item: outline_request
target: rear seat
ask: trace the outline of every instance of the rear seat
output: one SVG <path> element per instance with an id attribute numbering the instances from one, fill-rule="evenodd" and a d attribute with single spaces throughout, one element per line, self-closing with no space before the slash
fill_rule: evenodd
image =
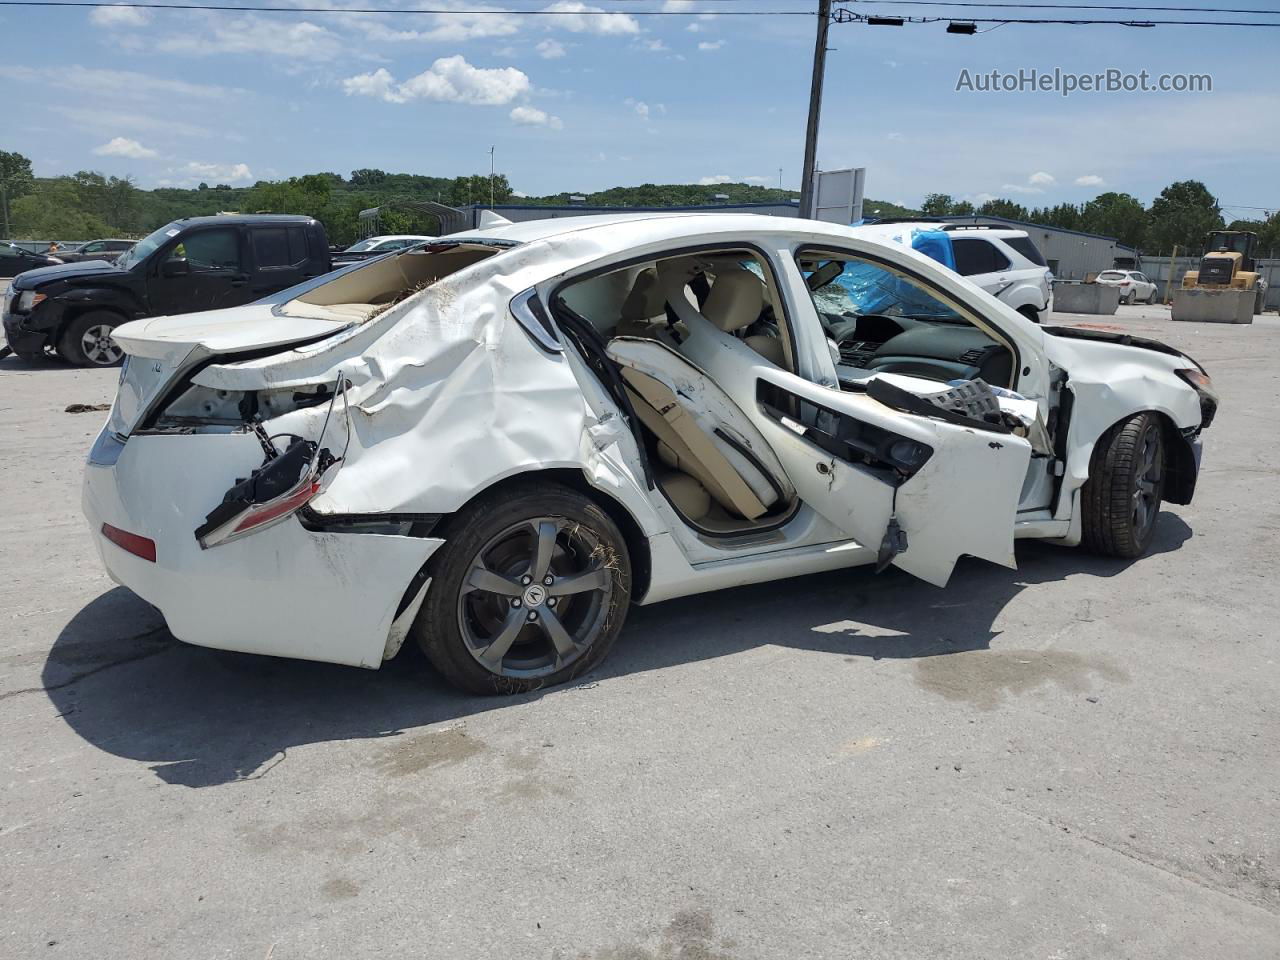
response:
<path id="1" fill-rule="evenodd" d="M 794 495 L 783 469 L 761 435 L 724 392 L 703 371 L 669 347 L 653 339 L 615 337 L 607 347 L 608 356 L 618 364 L 638 418 L 658 438 L 657 454 L 669 471 L 659 478 L 670 499 L 691 519 L 701 519 L 717 504 L 732 516 L 752 520 L 790 502 Z"/>

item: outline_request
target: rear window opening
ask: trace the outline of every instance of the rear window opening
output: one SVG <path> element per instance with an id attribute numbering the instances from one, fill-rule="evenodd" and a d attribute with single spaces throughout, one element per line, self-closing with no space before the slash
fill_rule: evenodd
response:
<path id="1" fill-rule="evenodd" d="M 369 263 L 310 290 L 306 293 L 283 304 L 278 311 L 285 315 L 348 322 L 365 322 L 427 288 L 439 280 L 503 251 L 507 247 L 483 243 L 450 243 L 431 245 Z"/>

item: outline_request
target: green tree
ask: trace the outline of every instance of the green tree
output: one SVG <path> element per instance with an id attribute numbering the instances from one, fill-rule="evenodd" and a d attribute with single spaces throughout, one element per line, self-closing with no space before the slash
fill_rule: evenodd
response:
<path id="1" fill-rule="evenodd" d="M 951 195 L 940 193 L 930 193 L 925 198 L 921 206 L 921 212 L 924 216 L 933 217 L 941 217 L 951 215 L 955 204 Z"/>
<path id="2" fill-rule="evenodd" d="M 26 157 L 16 152 L 0 151 L 0 217 L 3 221 L 4 232 L 6 237 L 11 235 L 10 212 L 10 203 L 28 192 L 33 181 L 31 161 Z"/>
<path id="3" fill-rule="evenodd" d="M 329 202 L 331 193 L 330 181 L 324 175 L 312 174 L 281 181 L 261 181 L 248 192 L 244 202 L 248 212 L 255 212 L 305 215 L 319 218 Z"/>
<path id="4" fill-rule="evenodd" d="M 384 182 L 388 177 L 387 173 L 381 170 L 372 168 L 362 168 L 351 171 L 350 184 L 357 186 L 373 186 Z"/>
<path id="5" fill-rule="evenodd" d="M 1148 247 L 1158 251 L 1169 251 L 1175 244 L 1185 249 L 1202 249 L 1208 232 L 1224 227 L 1219 203 L 1202 182 L 1193 180 L 1176 182 L 1166 187 L 1152 203 L 1149 212 Z"/>
<path id="6" fill-rule="evenodd" d="M 109 231 L 105 223 L 88 210 L 73 178 L 62 177 L 47 181 L 43 181 L 33 190 L 14 201 L 11 206 L 12 232 L 18 238 L 49 240 L 86 240 L 106 235 Z"/>
<path id="7" fill-rule="evenodd" d="M 954 216 L 966 216 L 974 214 L 975 208 L 971 202 L 967 201 L 958 201 L 951 204 L 950 214 Z"/>
<path id="8" fill-rule="evenodd" d="M 996 198 L 985 202 L 978 208 L 978 213 L 983 216 L 998 217 L 1015 220 L 1024 221 L 1029 219 L 1029 211 L 1022 205 L 1010 200 L 1002 198 Z"/>
<path id="9" fill-rule="evenodd" d="M 1135 248 L 1143 246 L 1146 237 L 1148 222 L 1147 212 L 1140 201 L 1127 193 L 1105 192 L 1085 203 L 1081 211 L 1081 229 L 1116 238 L 1122 243 Z"/>

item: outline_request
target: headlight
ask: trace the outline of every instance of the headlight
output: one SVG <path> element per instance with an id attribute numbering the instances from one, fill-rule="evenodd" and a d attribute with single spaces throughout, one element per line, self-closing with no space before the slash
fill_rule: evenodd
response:
<path id="1" fill-rule="evenodd" d="M 1219 403 L 1218 397 L 1214 389 L 1209 375 L 1200 369 L 1185 368 L 1176 370 L 1175 373 L 1195 390 L 1199 398 L 1202 418 L 1201 429 L 1209 427 L 1215 417 Z"/>
<path id="2" fill-rule="evenodd" d="M 16 312 L 24 313 L 28 313 L 37 305 L 46 299 L 46 295 L 32 290 L 21 292 L 17 300 Z"/>

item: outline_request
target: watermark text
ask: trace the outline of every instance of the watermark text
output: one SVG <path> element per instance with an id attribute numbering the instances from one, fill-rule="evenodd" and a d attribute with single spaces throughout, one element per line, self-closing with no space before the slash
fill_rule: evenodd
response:
<path id="1" fill-rule="evenodd" d="M 1056 93 L 1065 98 L 1078 93 L 1122 93 L 1149 92 L 1154 93 L 1213 92 L 1213 77 L 1209 74 L 1182 73 L 1154 74 L 1144 70 L 1135 73 L 1113 68 L 1093 73 L 1075 73 L 1056 68 L 1050 72 L 1028 67 L 1012 72 L 995 70 L 978 72 L 963 68 L 959 74 L 955 88 L 956 92 L 1001 93 Z"/>

